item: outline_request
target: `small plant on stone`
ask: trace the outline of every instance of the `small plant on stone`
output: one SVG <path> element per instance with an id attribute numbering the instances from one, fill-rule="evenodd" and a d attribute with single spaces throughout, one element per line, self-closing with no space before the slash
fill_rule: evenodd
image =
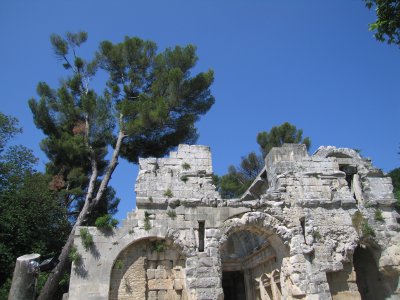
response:
<path id="1" fill-rule="evenodd" d="M 185 183 L 188 181 L 189 177 L 185 175 L 181 176 L 180 180 L 181 178 L 181 182 L 182 181 Z"/>
<path id="2" fill-rule="evenodd" d="M 129 230 L 128 233 L 129 234 L 131 235 L 132 234 L 136 231 L 133 230 L 135 229 L 133 228 Z"/>
<path id="3" fill-rule="evenodd" d="M 167 198 L 172 198 L 173 196 L 173 194 L 171 190 L 169 189 L 168 189 L 164 192 L 164 196 L 169 197 Z"/>
<path id="4" fill-rule="evenodd" d="M 185 162 L 185 163 L 182 164 L 182 168 L 185 170 L 189 170 L 191 168 L 190 164 L 189 164 Z"/>
<path id="5" fill-rule="evenodd" d="M 312 235 L 314 240 L 317 241 L 321 240 L 322 238 L 321 234 L 318 232 L 320 231 L 314 230 Z"/>
<path id="6" fill-rule="evenodd" d="M 168 209 L 167 214 L 170 218 L 174 220 L 176 217 L 177 216 L 175 210 L 169 210 Z"/>
<path id="7" fill-rule="evenodd" d="M 153 243 L 153 248 L 152 246 L 154 252 L 160 253 L 165 251 L 165 246 L 163 241 L 157 241 Z"/>
<path id="8" fill-rule="evenodd" d="M 111 215 L 107 214 L 106 215 L 99 217 L 96 219 L 95 224 L 96 227 L 101 230 L 111 230 L 114 228 L 116 228 L 119 222 L 117 219 L 114 218 L 113 219 Z"/>
<path id="9" fill-rule="evenodd" d="M 80 235 L 82 242 L 82 244 L 86 251 L 92 246 L 93 246 L 93 236 L 92 236 L 87 228 L 81 228 L 80 231 Z"/>
<path id="10" fill-rule="evenodd" d="M 361 233 L 362 227 L 364 220 L 363 216 L 361 212 L 357 210 L 353 216 L 352 217 L 352 223 L 359 236 Z"/>
<path id="11" fill-rule="evenodd" d="M 148 231 L 151 229 L 150 217 L 150 214 L 146 211 L 145 210 L 144 221 L 144 228 L 147 232 Z"/>
<path id="12" fill-rule="evenodd" d="M 114 268 L 118 270 L 121 270 L 123 268 L 123 264 L 122 260 L 118 259 L 117 259 L 114 264 Z"/>
<path id="13" fill-rule="evenodd" d="M 367 223 L 369 222 L 364 222 L 363 227 L 362 225 L 362 230 L 363 236 L 368 237 L 375 237 L 375 232 L 372 227 Z"/>
<path id="14" fill-rule="evenodd" d="M 71 262 L 78 263 L 82 258 L 79 252 L 78 251 L 77 247 L 74 244 L 71 248 L 69 253 L 68 256 L 71 261 Z"/>
<path id="15" fill-rule="evenodd" d="M 153 202 L 153 197 L 151 196 L 149 196 L 148 199 L 149 202 Z"/>
<path id="16" fill-rule="evenodd" d="M 376 209 L 374 215 L 376 221 L 381 222 L 385 222 L 384 217 L 383 219 L 382 211 L 380 209 Z"/>

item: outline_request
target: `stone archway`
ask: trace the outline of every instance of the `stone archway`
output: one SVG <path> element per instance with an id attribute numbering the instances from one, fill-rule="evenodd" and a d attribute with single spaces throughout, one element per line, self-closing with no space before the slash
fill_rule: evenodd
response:
<path id="1" fill-rule="evenodd" d="M 289 247 L 284 242 L 290 238 L 290 232 L 276 219 L 266 214 L 258 212 L 245 213 L 241 218 L 233 218 L 224 222 L 224 231 L 220 245 L 220 252 L 222 272 L 222 282 L 225 298 L 233 300 L 240 299 L 280 300 L 284 298 L 282 288 L 281 282 L 283 278 L 280 271 L 284 258 L 289 257 Z"/>
<path id="2" fill-rule="evenodd" d="M 152 238 L 148 238 L 135 242 L 127 247 L 120 253 L 115 261 L 111 272 L 109 298 L 111 300 L 134 299 L 187 299 L 187 294 L 184 269 L 186 260 L 184 255 L 168 240 Z"/>

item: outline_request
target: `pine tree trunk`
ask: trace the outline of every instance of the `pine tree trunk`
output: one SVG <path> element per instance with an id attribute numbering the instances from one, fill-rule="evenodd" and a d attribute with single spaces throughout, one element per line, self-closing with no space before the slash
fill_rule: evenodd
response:
<path id="1" fill-rule="evenodd" d="M 67 241 L 63 248 L 59 258 L 59 262 L 50 274 L 44 286 L 39 295 L 38 300 L 51 300 L 56 292 L 60 281 L 63 275 L 66 271 L 70 262 L 68 256 L 73 244 L 76 227 L 81 225 L 98 205 L 107 187 L 113 173 L 118 163 L 119 154 L 123 139 L 126 137 L 121 130 L 118 135 L 117 142 L 110 161 L 95 198 L 93 198 L 95 183 L 98 175 L 97 164 L 92 156 L 92 173 L 84 206 L 78 217 L 76 222 L 71 231 Z"/>

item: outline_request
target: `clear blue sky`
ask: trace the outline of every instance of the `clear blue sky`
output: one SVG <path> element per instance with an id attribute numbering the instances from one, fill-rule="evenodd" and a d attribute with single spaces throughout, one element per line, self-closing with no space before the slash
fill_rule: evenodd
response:
<path id="1" fill-rule="evenodd" d="M 376 42 L 367 27 L 374 19 L 374 14 L 366 9 L 362 0 L 308 0 L 276 1 L 259 0 L 201 1 L 179 0 L 140 1 L 126 0 L 113 1 L 41 0 L 32 1 L 4 0 L 0 3 L 0 62 L 1 112 L 13 115 L 19 119 L 25 131 L 15 142 L 32 148 L 41 161 L 41 170 L 46 160 L 38 145 L 43 136 L 34 126 L 27 101 L 35 95 L 36 82 L 45 81 L 54 87 L 66 73 L 52 53 L 49 41 L 50 33 L 84 30 L 89 33 L 89 40 L 84 49 L 88 55 L 95 51 L 100 40 L 121 41 L 125 35 L 154 40 L 160 48 L 191 43 L 198 47 L 199 62 L 196 71 L 214 69 L 216 78 L 212 88 L 216 103 L 209 113 L 198 123 L 200 138 L 197 143 L 212 146 L 214 172 L 224 174 L 230 164 L 238 164 L 241 156 L 258 149 L 255 139 L 257 133 L 287 121 L 294 124 L 312 139 L 311 153 L 321 145 L 333 145 L 361 149 L 364 156 L 371 157 L 375 165 L 388 171 L 400 165 L 399 96 L 400 48 Z M 133 187 L 137 172 L 136 166 L 121 162 L 111 181 L 122 201 L 116 218 L 122 219 L 135 206 Z"/>

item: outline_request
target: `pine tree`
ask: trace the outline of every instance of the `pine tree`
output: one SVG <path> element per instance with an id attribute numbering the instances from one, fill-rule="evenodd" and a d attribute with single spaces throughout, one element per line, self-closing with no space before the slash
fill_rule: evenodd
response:
<path id="1" fill-rule="evenodd" d="M 67 257 L 73 241 L 73 234 L 76 227 L 88 221 L 101 204 L 101 200 L 107 192 L 108 184 L 121 156 L 131 162 L 137 162 L 139 156 L 161 156 L 180 143 L 192 143 L 199 137 L 194 125 L 201 115 L 206 113 L 215 102 L 209 88 L 213 81 L 213 74 L 212 70 L 192 76 L 191 71 L 197 60 L 195 46 L 168 48 L 158 54 L 155 42 L 127 37 L 120 43 L 114 44 L 108 41 L 101 42 L 93 60 L 85 60 L 77 55 L 78 49 L 87 40 L 87 34 L 83 32 L 74 34 L 68 33 L 65 38 L 54 34 L 51 39 L 55 54 L 63 61 L 64 68 L 71 71 L 71 76 L 65 79 L 59 88 L 51 89 L 46 83 L 39 83 L 38 87 L 39 101 L 31 99 L 29 103 L 34 116 L 35 123 L 47 137 L 41 144 L 52 164 L 48 167 L 60 172 L 60 184 L 54 185 L 72 189 L 77 185 L 83 188 L 84 201 L 67 242 L 63 248 L 59 258 L 60 262 L 50 275 L 38 299 L 51 299 L 63 274 L 67 267 Z M 104 92 L 97 93 L 89 84 L 98 71 L 105 71 L 108 77 Z M 114 149 L 108 162 L 105 158 L 108 145 Z M 86 180 L 87 185 L 79 185 L 80 180 Z M 70 179 L 70 188 L 64 178 Z M 77 161 L 82 167 L 77 171 Z"/>

